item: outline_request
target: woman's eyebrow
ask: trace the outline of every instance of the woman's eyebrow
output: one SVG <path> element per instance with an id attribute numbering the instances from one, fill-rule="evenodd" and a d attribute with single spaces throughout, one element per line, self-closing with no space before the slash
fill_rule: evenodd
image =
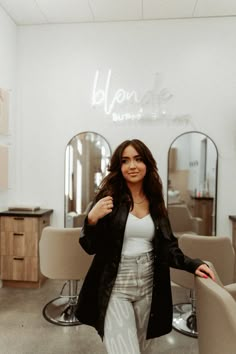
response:
<path id="1" fill-rule="evenodd" d="M 135 155 L 131 157 L 129 156 L 122 156 L 122 158 L 134 158 L 141 157 L 141 155 Z"/>

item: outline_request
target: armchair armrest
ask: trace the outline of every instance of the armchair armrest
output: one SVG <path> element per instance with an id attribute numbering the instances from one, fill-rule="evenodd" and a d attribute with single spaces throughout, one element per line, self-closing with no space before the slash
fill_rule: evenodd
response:
<path id="1" fill-rule="evenodd" d="M 236 283 L 233 283 L 225 286 L 224 287 L 230 294 L 234 299 L 236 302 Z"/>
<path id="2" fill-rule="evenodd" d="M 236 302 L 236 283 L 229 284 L 227 285 L 223 285 L 215 269 L 213 264 L 211 262 L 207 261 L 204 262 L 208 264 L 207 265 L 211 268 L 215 275 L 216 279 L 216 283 L 218 283 L 221 287 L 225 288 L 234 299 Z"/>
<path id="3" fill-rule="evenodd" d="M 191 217 L 193 228 L 196 234 L 197 234 L 201 235 L 202 233 L 203 219 L 199 217 Z"/>

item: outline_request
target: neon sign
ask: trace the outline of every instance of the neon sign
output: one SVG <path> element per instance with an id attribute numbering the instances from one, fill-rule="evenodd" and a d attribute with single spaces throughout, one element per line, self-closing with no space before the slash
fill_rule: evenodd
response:
<path id="1" fill-rule="evenodd" d="M 92 93 L 92 107 L 100 106 L 102 107 L 106 115 L 111 115 L 113 121 L 115 122 L 131 120 L 138 120 L 169 121 L 179 124 L 184 124 L 188 123 L 190 119 L 189 115 L 173 116 L 170 112 L 168 105 L 173 96 L 166 88 L 160 88 L 160 75 L 155 73 L 153 88 L 147 91 L 141 96 L 134 90 L 128 91 L 123 88 L 119 88 L 111 95 L 111 88 L 112 74 L 111 70 L 108 70 L 104 86 L 101 89 L 100 80 L 100 73 L 97 69 L 94 79 Z"/>

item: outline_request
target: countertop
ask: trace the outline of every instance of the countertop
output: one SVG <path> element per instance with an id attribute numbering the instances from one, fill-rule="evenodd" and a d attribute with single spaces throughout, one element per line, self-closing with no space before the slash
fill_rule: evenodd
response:
<path id="1" fill-rule="evenodd" d="M 213 200 L 214 198 L 213 197 L 205 196 L 199 196 L 201 197 L 195 196 L 191 196 L 192 199 L 199 200 Z"/>
<path id="2" fill-rule="evenodd" d="M 51 214 L 53 211 L 53 209 L 39 209 L 35 211 L 28 211 L 24 210 L 18 211 L 8 210 L 0 212 L 0 216 L 13 216 L 30 217 L 40 217 L 44 215 Z"/>

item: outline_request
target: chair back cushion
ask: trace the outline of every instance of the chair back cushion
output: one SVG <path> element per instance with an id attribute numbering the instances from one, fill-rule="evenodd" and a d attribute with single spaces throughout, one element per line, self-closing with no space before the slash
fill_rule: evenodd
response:
<path id="1" fill-rule="evenodd" d="M 233 283 L 234 279 L 234 275 L 235 253 L 232 243 L 229 237 L 223 236 L 202 236 L 198 235 L 184 234 L 179 239 L 179 245 L 183 252 L 187 255 L 192 258 L 199 258 L 205 261 L 208 261 L 212 263 L 223 285 Z"/>
<path id="2" fill-rule="evenodd" d="M 79 243 L 79 240 L 81 228 L 55 228 L 50 226 L 43 229 L 39 245 L 39 249 L 40 269 L 43 275 L 51 279 L 72 280 L 78 280 L 84 278 L 93 259 L 93 256 L 87 254 L 82 248 Z"/>
<path id="3" fill-rule="evenodd" d="M 232 296 L 222 287 L 218 284 L 210 279 L 195 277 L 196 303 L 198 334 L 199 354 L 236 354 L 236 303 Z"/>

